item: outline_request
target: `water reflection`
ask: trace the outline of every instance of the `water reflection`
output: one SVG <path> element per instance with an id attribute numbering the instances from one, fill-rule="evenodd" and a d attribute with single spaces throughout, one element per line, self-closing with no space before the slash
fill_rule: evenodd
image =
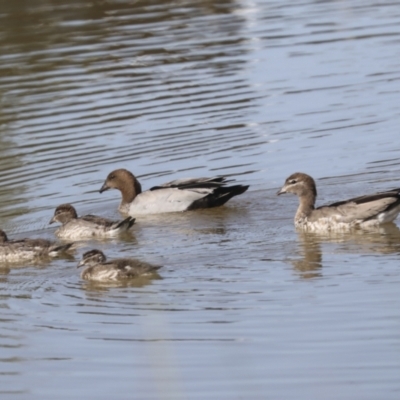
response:
<path id="1" fill-rule="evenodd" d="M 6 282 L 6 278 L 5 276 L 9 274 L 11 270 L 11 267 L 7 265 L 1 265 L 0 268 L 0 282 L 2 283 Z"/>
<path id="2" fill-rule="evenodd" d="M 245 55 L 249 50 L 241 36 L 247 19 L 235 11 L 239 7 L 234 1 L 222 0 L 216 4 L 206 1 L 181 2 L 178 9 L 165 2 L 94 2 L 76 1 L 74 7 L 37 0 L 17 7 L 3 4 L 1 8 L 4 34 L 0 38 L 2 49 L 0 75 L 5 105 L 3 112 L 3 137 L 13 139 L 4 149 L 6 155 L 18 148 L 18 165 L 14 165 L 16 157 L 11 158 L 3 178 L 3 190 L 9 192 L 10 210 L 0 208 L 0 215 L 27 214 L 27 209 L 15 208 L 18 202 L 29 204 L 31 229 L 43 229 L 40 220 L 46 207 L 64 202 L 103 203 L 107 200 L 94 196 L 93 183 L 99 172 L 128 162 L 135 163 L 135 172 L 145 179 L 190 170 L 208 170 L 206 160 L 192 157 L 194 153 L 226 160 L 215 165 L 243 173 L 243 167 L 230 158 L 232 151 L 258 146 L 260 137 L 245 124 L 232 123 L 240 111 L 249 107 L 255 93 L 246 77 L 236 75 L 247 63 Z M 220 17 L 207 19 L 207 29 L 203 29 L 206 17 L 213 15 Z M 204 120 L 203 126 L 197 126 L 200 119 Z M 13 178 L 18 173 L 18 182 Z"/>
<path id="3" fill-rule="evenodd" d="M 321 239 L 322 241 L 335 243 L 339 244 L 339 251 L 358 254 L 385 254 L 400 253 L 400 230 L 396 224 L 392 223 L 388 223 L 372 229 L 365 230 L 359 229 L 346 233 L 342 235 L 336 234 L 323 235 Z"/>
<path id="4" fill-rule="evenodd" d="M 314 278 L 322 276 L 322 255 L 320 243 L 318 236 L 312 234 L 304 231 L 298 231 L 299 248 L 300 258 L 291 261 L 296 271 L 298 271 L 303 278 L 307 279 Z"/>
<path id="5" fill-rule="evenodd" d="M 334 251 L 341 254 L 400 254 L 400 229 L 395 223 L 389 223 L 375 228 L 365 229 L 354 229 L 350 231 L 340 232 L 335 231 L 319 233 L 315 232 L 309 232 L 302 230 L 297 231 L 300 258 L 291 261 L 295 269 L 300 272 L 302 278 L 310 278 L 321 277 L 323 274 L 323 257 L 322 246 L 327 244 L 336 246 L 325 247 L 325 251 L 331 252 Z"/>
<path id="6" fill-rule="evenodd" d="M 21 374 L 20 367 L 21 363 L 25 362 L 27 358 L 15 354 L 24 347 L 25 343 L 24 344 L 23 336 L 20 331 L 16 329 L 15 321 L 22 316 L 18 312 L 17 316 L 11 311 L 9 306 L 6 301 L 0 302 L 0 377 L 6 377 L 6 380 L 2 380 L 2 384 L 0 390 L 0 394 L 7 395 L 24 393 L 25 391 L 19 387 L 22 387 L 21 383 L 10 385 L 7 381 L 15 375 L 19 381 L 21 378 Z M 3 282 L 1 278 L 0 282 Z"/>
<path id="7" fill-rule="evenodd" d="M 164 279 L 159 275 L 159 273 L 154 272 L 150 278 L 145 276 L 127 280 L 111 282 L 97 282 L 93 281 L 87 282 L 82 283 L 82 288 L 87 292 L 102 293 L 106 294 L 109 289 L 122 288 L 142 288 L 150 285 L 156 280 L 160 280 Z"/>
<path id="8" fill-rule="evenodd" d="M 7 125 L 10 121 L 5 122 L 4 113 L 4 109 L 0 113 L 0 183 L 1 187 L 0 192 L 0 200 L 1 208 L 0 215 L 3 217 L 2 220 L 3 227 L 16 215 L 27 213 L 28 208 L 24 203 L 21 197 L 23 193 L 27 190 L 27 186 L 26 182 L 20 180 L 19 173 L 23 165 L 20 151 L 16 150 L 16 144 L 11 140 L 7 134 Z"/>
<path id="9" fill-rule="evenodd" d="M 101 287 L 80 280 L 75 261 L 58 259 L 43 267 L 0 268 L 0 376 L 2 393 L 26 389 L 32 398 L 89 397 L 99 394 L 109 398 L 134 391 L 140 399 L 166 397 L 164 387 L 173 381 L 182 386 L 192 398 L 263 398 L 268 391 L 280 398 L 316 399 L 318 387 L 333 395 L 339 391 L 346 399 L 384 394 L 392 400 L 399 392 L 399 359 L 396 323 L 399 307 L 398 230 L 373 233 L 357 232 L 340 237 L 293 233 L 293 206 L 278 204 L 271 190 L 296 169 L 315 174 L 326 184 L 320 202 L 364 193 L 398 186 L 399 66 L 399 18 L 397 2 L 365 2 L 358 4 L 320 1 L 284 2 L 209 0 L 152 0 L 66 1 L 32 0 L 23 2 L 0 2 L 0 104 L 0 221 L 3 229 L 54 238 L 48 224 L 56 206 L 69 201 L 81 211 L 117 219 L 118 199 L 100 197 L 97 191 L 108 172 L 121 167 L 134 171 L 147 187 L 180 177 L 217 175 L 240 176 L 252 187 L 246 195 L 223 209 L 137 221 L 132 237 L 81 244 L 89 248 L 100 246 L 110 257 L 133 256 L 164 265 L 159 280 L 130 282 L 124 287 Z M 349 257 L 366 279 L 346 279 L 334 272 L 347 271 Z M 316 281 L 316 285 L 302 285 L 291 276 L 295 274 Z M 158 343 L 171 343 L 167 358 Z M 282 263 L 289 250 L 294 266 Z M 154 337 L 158 341 L 154 348 L 147 345 Z M 304 296 L 304 290 L 313 290 L 313 296 Z"/>

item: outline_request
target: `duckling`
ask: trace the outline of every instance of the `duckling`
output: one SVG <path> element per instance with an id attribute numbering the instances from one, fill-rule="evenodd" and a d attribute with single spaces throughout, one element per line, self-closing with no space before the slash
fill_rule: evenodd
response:
<path id="1" fill-rule="evenodd" d="M 49 223 L 59 222 L 63 225 L 55 231 L 55 235 L 60 238 L 68 239 L 91 238 L 95 237 L 99 238 L 114 237 L 129 230 L 135 222 L 135 219 L 131 217 L 118 221 L 108 219 L 94 215 L 87 215 L 79 217 L 74 207 L 70 204 L 62 204 L 56 208 L 54 215 Z"/>
<path id="2" fill-rule="evenodd" d="M 78 264 L 78 268 L 84 266 L 88 266 L 81 272 L 81 278 L 87 280 L 101 282 L 106 282 L 124 280 L 135 278 L 142 276 L 149 276 L 154 275 L 161 266 L 153 265 L 136 259 L 122 258 L 107 261 L 106 257 L 102 251 L 95 249 L 83 254 L 82 259 Z"/>
<path id="3" fill-rule="evenodd" d="M 37 258 L 52 257 L 58 256 L 61 253 L 71 249 L 72 243 L 64 244 L 60 244 L 44 239 L 31 239 L 9 240 L 6 234 L 3 230 L 0 230 L 0 261 L 5 262 L 18 262 L 22 261 L 33 260 Z"/>
<path id="4" fill-rule="evenodd" d="M 150 214 L 172 212 L 176 212 L 215 207 L 221 206 L 233 197 L 243 193 L 250 187 L 241 185 L 229 186 L 223 186 L 228 182 L 225 177 L 203 178 L 179 179 L 157 186 L 153 187 L 146 191 L 142 192 L 141 185 L 137 179 L 132 173 L 125 169 L 118 169 L 113 171 L 107 176 L 106 180 L 100 190 L 100 193 L 113 188 L 118 189 L 122 195 L 122 201 L 118 210 L 129 215 Z"/>

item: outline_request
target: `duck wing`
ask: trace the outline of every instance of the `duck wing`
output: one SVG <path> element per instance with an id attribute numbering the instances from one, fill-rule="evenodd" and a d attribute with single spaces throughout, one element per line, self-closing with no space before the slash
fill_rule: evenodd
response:
<path id="1" fill-rule="evenodd" d="M 106 227 L 110 227 L 119 221 L 115 221 L 105 218 L 94 215 L 89 214 L 81 217 L 79 219 L 98 225 Z"/>
<path id="2" fill-rule="evenodd" d="M 400 206 L 400 189 L 396 189 L 390 191 L 382 192 L 371 195 L 367 195 L 358 197 L 344 201 L 333 203 L 329 205 L 320 207 L 315 210 L 315 212 L 319 212 L 325 216 L 335 216 L 338 221 L 347 223 L 370 220 L 378 216 L 379 214 L 389 212 Z"/>
<path id="3" fill-rule="evenodd" d="M 128 278 L 131 278 L 147 274 L 155 273 L 159 269 L 163 266 L 149 264 L 149 263 L 136 259 L 116 259 L 109 262 L 112 264 Z"/>
<path id="4" fill-rule="evenodd" d="M 223 177 L 213 177 L 211 178 L 186 178 L 174 180 L 151 188 L 148 190 L 152 191 L 160 189 L 173 188 L 177 188 L 182 190 L 186 189 L 207 188 L 215 188 L 220 187 L 231 181 Z"/>

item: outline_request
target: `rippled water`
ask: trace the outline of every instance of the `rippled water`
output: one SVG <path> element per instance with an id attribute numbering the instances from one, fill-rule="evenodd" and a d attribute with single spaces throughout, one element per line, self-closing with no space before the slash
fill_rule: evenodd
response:
<path id="1" fill-rule="evenodd" d="M 219 209 L 140 218 L 131 234 L 117 240 L 83 242 L 74 259 L 60 259 L 38 265 L 0 266 L 0 392 L 2 398 L 97 398 L 228 399 L 398 399 L 400 390 L 399 285 L 400 230 L 394 224 L 373 232 L 331 235 L 297 234 L 292 221 L 297 203 L 295 197 L 275 197 L 276 190 L 290 173 L 301 170 L 316 177 L 321 203 L 399 186 L 400 156 L 399 134 L 400 116 L 400 10 L 397 3 L 388 1 L 209 1 L 58 1 L 32 0 L 23 3 L 5 2 L 0 3 L 0 183 L 0 222 L 10 236 L 54 237 L 48 223 L 57 205 L 71 201 L 81 214 L 90 212 L 117 218 L 118 192 L 97 193 L 108 172 L 123 166 L 138 175 L 144 189 L 179 177 L 225 175 L 251 185 L 250 190 Z M 159 279 L 134 281 L 124 285 L 98 286 L 81 281 L 75 266 L 84 249 L 99 247 L 111 257 L 131 255 L 164 265 Z"/>

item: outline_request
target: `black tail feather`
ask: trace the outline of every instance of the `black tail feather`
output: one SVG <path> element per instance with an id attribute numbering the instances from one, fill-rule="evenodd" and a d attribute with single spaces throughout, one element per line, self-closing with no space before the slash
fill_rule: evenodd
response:
<path id="1" fill-rule="evenodd" d="M 64 252 L 70 250 L 70 249 L 73 250 L 73 247 L 74 243 L 68 243 L 66 244 L 62 244 L 58 245 L 58 244 L 51 246 L 49 250 L 49 254 L 51 253 L 56 254 Z"/>
<path id="2" fill-rule="evenodd" d="M 187 209 L 192 210 L 202 208 L 209 208 L 218 207 L 223 205 L 233 197 L 241 194 L 245 192 L 250 187 L 247 185 L 234 185 L 236 186 L 224 187 L 220 187 L 215 189 L 214 191 L 203 198 L 196 201 Z"/>
<path id="3" fill-rule="evenodd" d="M 115 229 L 119 229 L 120 228 L 123 230 L 128 230 L 131 228 L 135 221 L 135 218 L 129 217 L 127 217 L 127 218 L 118 223 L 115 227 Z"/>
<path id="4" fill-rule="evenodd" d="M 150 190 L 151 191 L 162 189 L 177 188 L 181 190 L 203 188 L 217 188 L 222 186 L 234 180 L 228 180 L 224 177 L 216 177 L 208 179 L 202 178 L 198 180 L 192 179 L 184 180 L 178 183 L 178 181 L 173 181 L 163 185 L 151 187 Z"/>

